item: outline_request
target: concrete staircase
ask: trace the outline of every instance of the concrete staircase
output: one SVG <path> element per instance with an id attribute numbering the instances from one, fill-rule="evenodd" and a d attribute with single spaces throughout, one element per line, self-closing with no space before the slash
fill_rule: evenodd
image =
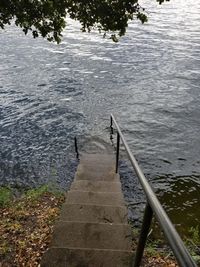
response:
<path id="1" fill-rule="evenodd" d="M 127 223 L 127 209 L 125 205 L 121 189 L 121 184 L 119 179 L 119 175 L 115 174 L 114 166 L 115 162 L 113 155 L 101 154 L 85 154 L 82 157 L 76 173 L 75 178 L 70 190 L 67 194 L 66 201 L 62 208 L 60 218 L 55 227 L 50 248 L 44 255 L 41 264 L 42 267 L 123 267 L 131 266 L 132 255 L 131 244 L 131 231 L 130 227 Z"/>

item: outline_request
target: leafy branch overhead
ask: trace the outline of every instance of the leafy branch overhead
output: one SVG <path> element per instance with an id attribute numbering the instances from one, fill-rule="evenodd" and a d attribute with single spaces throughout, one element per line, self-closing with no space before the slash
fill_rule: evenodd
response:
<path id="1" fill-rule="evenodd" d="M 25 34 L 26 34 L 30 31 L 35 39 L 40 35 L 50 41 L 56 41 L 58 44 L 61 40 L 62 32 L 66 25 L 66 16 L 76 20 L 80 21 L 83 31 L 91 31 L 92 28 L 97 28 L 101 32 L 105 33 L 110 32 L 114 32 L 119 36 L 124 35 L 129 21 L 135 18 L 139 19 L 143 23 L 147 21 L 147 17 L 144 8 L 140 7 L 139 0 L 74 0 L 76 1 L 68 0 L 0 0 L 0 28 L 4 29 L 5 25 L 14 21 L 16 25 L 22 28 Z M 168 0 L 157 0 L 160 4 L 165 1 L 170 1 Z"/>

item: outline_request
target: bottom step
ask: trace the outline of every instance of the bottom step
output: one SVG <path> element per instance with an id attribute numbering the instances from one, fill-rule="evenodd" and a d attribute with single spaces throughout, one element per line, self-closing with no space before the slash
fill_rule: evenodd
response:
<path id="1" fill-rule="evenodd" d="M 132 256 L 133 256 L 132 252 L 127 251 L 115 250 L 92 249 L 67 248 L 50 248 L 44 255 L 41 263 L 41 267 L 75 267 L 130 267 L 132 262 Z"/>

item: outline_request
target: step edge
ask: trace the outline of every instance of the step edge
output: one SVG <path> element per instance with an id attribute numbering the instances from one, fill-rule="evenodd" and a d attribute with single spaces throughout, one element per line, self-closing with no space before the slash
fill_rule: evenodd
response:
<path id="1" fill-rule="evenodd" d="M 113 208 L 117 208 L 126 209 L 127 211 L 127 207 L 126 205 L 120 206 L 122 205 L 103 205 L 93 204 L 79 203 L 68 203 L 64 202 L 62 206 L 62 208 L 64 204 L 65 206 L 67 205 L 71 206 L 69 205 L 73 205 L 76 206 L 74 205 L 87 206 L 102 207 L 108 207 L 112 206 Z"/>
<path id="2" fill-rule="evenodd" d="M 122 226 L 124 226 L 129 227 L 131 231 L 131 225 L 128 223 L 108 223 L 98 222 L 94 222 L 88 221 L 90 222 L 75 221 L 65 221 L 59 220 L 57 221 L 55 226 L 57 226 L 54 229 L 59 225 L 57 224 L 64 223 L 70 223 L 79 224 L 83 224 L 98 225 L 96 226 L 101 225 L 107 225 L 105 226 L 109 225 Z"/>
<path id="3" fill-rule="evenodd" d="M 86 250 L 95 251 L 103 251 L 108 252 L 106 251 L 119 252 L 124 252 L 133 253 L 136 251 L 130 250 L 114 249 L 106 249 L 94 248 L 86 247 L 88 248 L 76 247 L 68 247 L 70 246 L 65 247 L 55 246 L 56 245 L 50 247 L 50 249 L 49 247 L 47 251 L 53 249 L 63 249 L 78 250 L 83 250 L 88 251 Z"/>
<path id="4" fill-rule="evenodd" d="M 78 205 L 80 206 L 84 206 L 88 207 L 86 206 L 97 207 L 108 207 L 112 206 L 114 208 L 119 208 L 127 210 L 127 209 L 126 205 L 120 206 L 122 205 L 102 205 L 94 204 L 78 203 L 70 203 L 64 202 L 62 206 L 62 208 L 65 204 L 65 206 L 69 205 L 70 206 L 74 205 L 75 207 L 75 205 L 78 206 Z"/>
<path id="5" fill-rule="evenodd" d="M 91 183 L 91 182 L 94 183 L 103 183 L 116 184 L 120 184 L 121 186 L 121 182 L 115 181 L 117 182 L 109 181 L 97 181 L 99 180 L 94 181 L 88 180 L 84 180 L 85 181 L 87 181 Z M 83 181 L 83 180 L 77 180 L 73 180 L 72 186 L 74 182 L 78 182 L 78 183 Z"/>
<path id="6" fill-rule="evenodd" d="M 72 191 L 87 192 L 102 193 L 122 193 L 120 190 L 122 189 L 119 189 L 119 192 L 118 190 L 114 191 L 93 191 L 83 190 L 75 189 L 71 188 L 70 190 L 72 193 Z"/>
<path id="7" fill-rule="evenodd" d="M 72 192 L 72 191 L 81 192 L 88 192 L 89 193 L 100 194 L 98 193 L 103 194 L 101 193 L 106 194 L 116 194 L 123 195 L 122 191 L 118 192 L 114 192 L 110 191 L 112 192 L 109 192 L 105 191 L 107 192 L 102 191 L 98 191 L 84 190 L 71 190 L 71 189 L 66 193 L 68 194 Z"/>

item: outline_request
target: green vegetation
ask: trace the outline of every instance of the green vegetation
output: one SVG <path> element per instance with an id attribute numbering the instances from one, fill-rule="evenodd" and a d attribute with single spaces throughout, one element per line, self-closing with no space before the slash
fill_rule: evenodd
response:
<path id="1" fill-rule="evenodd" d="M 42 195 L 47 192 L 49 192 L 49 187 L 48 185 L 44 185 L 36 189 L 31 189 L 26 192 L 25 195 L 28 199 L 33 199 L 31 200 L 37 199 Z"/>
<path id="2" fill-rule="evenodd" d="M 145 248 L 143 260 L 144 266 L 149 267 L 157 267 L 170 266 L 170 264 L 176 264 L 173 262 L 175 262 L 173 258 L 171 253 L 169 253 L 169 248 L 167 248 L 163 241 L 159 239 L 153 239 L 152 237 L 148 237 L 147 242 Z M 132 226 L 132 234 L 133 246 L 133 250 L 136 250 L 138 244 L 140 232 L 140 229 Z M 176 265 L 171 265 L 174 266 L 176 267 Z"/>
<path id="3" fill-rule="evenodd" d="M 12 190 L 7 188 L 1 188 L 0 191 L 2 205 L 0 207 L 1 220 L 0 227 L 0 266 L 38 266 L 44 252 L 48 247 L 53 229 L 55 221 L 59 214 L 61 205 L 64 200 L 64 195 L 60 192 L 55 191 L 49 186 L 42 186 L 38 188 L 29 190 L 20 195 L 22 197 L 17 198 L 12 195 Z"/>
<path id="4" fill-rule="evenodd" d="M 162 247 L 161 240 L 150 240 L 149 242 L 148 240 L 146 247 L 146 251 L 147 255 L 152 256 L 160 256 L 161 253 L 163 256 L 165 254 L 164 251 L 160 252 L 159 249 L 160 248 Z M 165 255 L 166 257 L 167 255 L 167 254 Z"/>
<path id="5" fill-rule="evenodd" d="M 0 207 L 4 207 L 5 206 L 11 201 L 12 197 L 12 192 L 10 188 L 4 187 L 0 187 Z"/>
<path id="6" fill-rule="evenodd" d="M 193 243 L 197 246 L 200 246 L 200 230 L 198 225 L 195 227 L 191 227 L 189 231 L 189 232 L 191 235 L 191 239 Z"/>
<path id="7" fill-rule="evenodd" d="M 169 258 L 174 259 L 173 254 L 170 248 L 168 247 L 163 239 L 154 239 L 154 237 L 150 237 L 148 240 L 145 251 L 148 257 L 165 258 Z M 189 230 L 189 236 L 187 236 L 183 237 L 183 240 L 191 255 L 197 264 L 200 264 L 200 233 L 199 226 L 195 226 L 197 227 L 191 227 Z"/>
<path id="8" fill-rule="evenodd" d="M 144 257 L 145 266 L 151 267 L 154 266 L 167 266 L 171 264 L 173 265 L 171 266 L 177 266 L 179 265 L 174 265 L 176 261 L 170 248 L 166 243 L 166 241 L 161 233 L 159 235 L 159 239 L 158 236 L 158 232 L 154 237 L 154 234 L 151 230 L 151 233 L 148 238 L 147 241 L 145 248 Z M 199 226 L 195 226 L 197 227 L 191 227 L 189 230 L 189 236 L 187 236 L 183 237 L 183 240 L 189 252 L 197 264 L 200 264 L 200 230 Z M 139 231 L 141 231 L 137 228 L 132 228 L 133 242 L 134 249 L 136 249 L 139 237 Z"/>
<path id="9" fill-rule="evenodd" d="M 187 246 L 190 253 L 195 261 L 199 264 L 200 264 L 200 231 L 199 226 L 195 226 L 197 227 L 191 227 L 189 231 L 190 236 L 186 238 L 185 239 L 186 246 Z"/>
<path id="10" fill-rule="evenodd" d="M 10 24 L 13 20 L 16 26 L 21 27 L 25 34 L 31 31 L 34 38 L 41 36 L 50 41 L 56 41 L 58 44 L 61 40 L 63 30 L 66 26 L 66 15 L 72 19 L 77 20 L 81 23 L 83 31 L 90 31 L 95 28 L 104 33 L 111 32 L 116 32 L 120 36 L 124 35 L 129 21 L 134 19 L 138 19 L 143 23 L 147 21 L 147 16 L 145 13 L 145 9 L 139 4 L 140 0 L 127 1 L 129 0 L 92 0 L 86 1 L 78 0 L 74 1 L 70 0 L 23 0 L 19 1 L 11 0 L 0 0 L 0 28 L 4 29 L 5 25 Z M 115 41 L 117 40 L 116 34 L 111 34 L 111 38 Z M 165 1 L 170 1 L 168 0 L 156 0 L 160 4 Z"/>
<path id="11" fill-rule="evenodd" d="M 44 185 L 38 188 L 30 189 L 25 192 L 25 196 L 30 199 L 32 200 L 37 199 L 44 194 L 48 192 L 53 194 L 58 197 L 63 195 L 63 193 L 59 190 L 57 189 L 55 185 L 53 185 L 47 184 L 49 185 Z"/>

